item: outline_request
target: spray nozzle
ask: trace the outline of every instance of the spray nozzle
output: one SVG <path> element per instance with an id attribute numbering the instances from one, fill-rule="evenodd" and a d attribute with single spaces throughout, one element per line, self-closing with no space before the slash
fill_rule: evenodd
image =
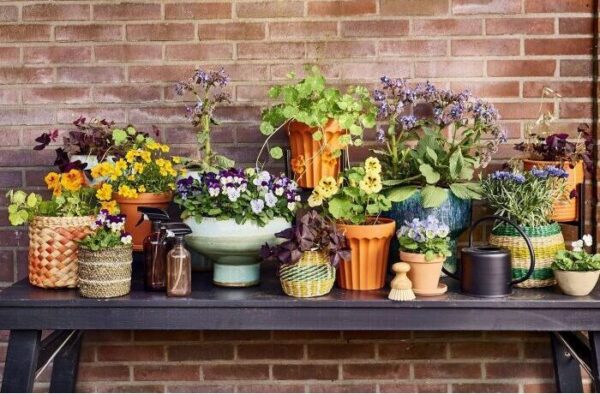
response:
<path id="1" fill-rule="evenodd" d="M 160 223 L 170 221 L 170 217 L 163 209 L 154 207 L 149 207 L 141 206 L 136 209 L 142 214 L 139 220 L 136 224 L 136 227 L 140 225 L 144 220 L 148 220 L 155 223 Z"/>
<path id="2" fill-rule="evenodd" d="M 187 225 L 183 223 L 167 223 L 163 225 L 166 230 L 168 238 L 169 237 L 182 237 L 188 234 L 191 234 L 192 232 L 191 228 Z"/>

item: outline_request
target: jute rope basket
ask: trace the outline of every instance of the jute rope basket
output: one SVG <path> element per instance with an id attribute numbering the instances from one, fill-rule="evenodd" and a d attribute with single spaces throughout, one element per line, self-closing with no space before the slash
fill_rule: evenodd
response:
<path id="1" fill-rule="evenodd" d="M 296 264 L 283 266 L 280 271 L 280 279 L 282 288 L 284 293 L 290 296 L 300 298 L 322 296 L 330 292 L 335 281 L 336 271 L 334 267 L 329 264 L 329 260 L 327 255 L 319 251 L 309 251 L 303 253 L 302 257 Z"/>
<path id="2" fill-rule="evenodd" d="M 132 256 L 132 248 L 130 244 L 98 251 L 93 251 L 81 246 L 79 253 L 79 289 L 81 296 L 89 298 L 107 298 L 123 296 L 129 293 L 131 288 Z"/>
<path id="3" fill-rule="evenodd" d="M 523 230 L 530 239 L 535 252 L 535 269 L 530 279 L 516 285 L 517 287 L 532 288 L 551 286 L 556 283 L 551 266 L 557 251 L 565 249 L 564 240 L 561 230 L 560 225 L 556 223 L 538 227 L 522 227 Z M 511 252 L 512 272 L 513 279 L 519 278 L 525 275 L 529 269 L 530 259 L 529 252 L 524 241 L 514 228 L 504 225 L 499 225 L 493 229 L 489 240 L 489 244 L 507 249 Z"/>
<path id="4" fill-rule="evenodd" d="M 92 232 L 90 226 L 95 221 L 95 216 L 73 217 L 54 217 L 38 216 L 33 218 L 29 226 L 29 280 L 32 285 L 44 288 L 76 288 L 78 281 L 78 241 Z"/>

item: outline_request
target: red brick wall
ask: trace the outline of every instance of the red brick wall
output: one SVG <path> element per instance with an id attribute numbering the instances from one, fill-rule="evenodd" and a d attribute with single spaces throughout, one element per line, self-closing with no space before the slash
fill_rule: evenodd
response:
<path id="1" fill-rule="evenodd" d="M 78 115 L 114 118 L 120 124 L 131 122 L 143 128 L 160 125 L 165 139 L 183 152 L 194 153 L 194 137 L 171 83 L 190 74 L 195 66 L 224 66 L 231 75 L 234 104 L 218 111 L 223 124 L 215 137 L 218 149 L 249 165 L 254 159 L 262 139 L 256 128 L 261 106 L 266 105 L 266 88 L 305 63 L 318 63 L 335 84 L 361 83 L 374 85 L 381 74 L 422 81 L 428 79 L 455 89 L 469 88 L 497 104 L 512 140 L 522 137 L 525 121 L 536 117 L 542 86 L 551 86 L 565 97 L 559 105 L 548 104 L 560 118 L 556 127 L 573 133 L 578 122 L 591 120 L 591 94 L 592 0 L 304 0 L 184 2 L 165 0 L 125 2 L 75 1 L 2 1 L 0 14 L 0 188 L 40 188 L 43 173 L 52 162 L 52 151 L 31 152 L 35 136 L 51 127 L 65 126 Z M 312 390 L 351 388 L 358 391 L 417 390 L 455 391 L 552 389 L 546 337 L 517 334 L 361 333 L 124 333 L 109 336 L 97 334 L 88 336 L 80 381 L 81 390 L 122 390 Z M 26 232 L 8 228 L 4 208 L 0 216 L 0 282 L 6 285 L 25 275 Z M 510 143 L 502 148 L 497 162 L 515 155 Z M 364 157 L 365 149 L 352 153 L 354 158 Z"/>

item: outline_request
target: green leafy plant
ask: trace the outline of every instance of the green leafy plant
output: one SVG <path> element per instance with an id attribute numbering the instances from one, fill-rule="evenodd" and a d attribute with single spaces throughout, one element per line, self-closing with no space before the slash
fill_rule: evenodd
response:
<path id="1" fill-rule="evenodd" d="M 94 233 L 89 235 L 79 242 L 80 245 L 92 251 L 104 250 L 125 245 L 130 245 L 132 241 L 132 236 L 128 233 L 124 231 L 125 219 L 125 215 L 110 215 L 107 210 L 101 210 L 97 216 L 95 222 L 92 227 Z"/>
<path id="2" fill-rule="evenodd" d="M 399 239 L 400 250 L 411 253 L 424 254 L 426 261 L 430 261 L 438 257 L 447 257 L 452 255 L 450 248 L 450 241 L 448 237 L 450 231 L 448 226 L 439 222 L 434 216 L 430 216 L 425 220 L 421 220 L 416 218 L 411 222 L 405 222 L 405 225 L 401 226 L 397 233 L 398 241 Z"/>
<path id="3" fill-rule="evenodd" d="M 381 192 L 383 186 L 381 176 L 381 166 L 377 158 L 371 157 L 365 161 L 364 166 L 352 167 L 341 174 L 337 180 L 332 177 L 323 177 L 308 199 L 309 206 L 314 207 L 323 206 L 326 213 L 338 222 L 355 224 L 359 225 L 376 222 L 379 215 L 383 212 L 391 209 L 391 201 Z"/>
<path id="4" fill-rule="evenodd" d="M 364 128 L 374 127 L 376 122 L 376 110 L 370 99 L 369 91 L 365 87 L 357 86 L 350 86 L 344 94 L 337 89 L 326 86 L 326 81 L 318 67 L 314 66 L 306 69 L 306 77 L 299 82 L 281 86 L 274 86 L 268 92 L 270 99 L 282 99 L 283 102 L 266 109 L 262 112 L 262 121 L 260 125 L 260 131 L 268 137 L 263 148 L 268 147 L 268 141 L 280 128 L 292 120 L 298 121 L 316 129 L 312 136 L 315 141 L 323 141 L 323 129 L 330 120 L 336 120 L 346 133 L 338 141 L 343 148 L 349 145 L 357 146 L 362 145 Z M 271 156 L 276 159 L 281 158 L 283 153 L 280 147 L 276 146 L 269 149 Z M 342 149 L 332 149 L 333 157 L 339 157 Z M 291 80 L 296 79 L 296 74 L 291 73 L 287 76 Z"/>
<path id="5" fill-rule="evenodd" d="M 551 267 L 556 270 L 569 271 L 591 271 L 600 270 L 600 254 L 591 254 L 585 251 L 583 247 L 592 245 L 592 236 L 588 234 L 589 235 L 584 235 L 583 239 L 573 242 L 571 251 L 567 250 L 562 250 L 557 253 Z"/>

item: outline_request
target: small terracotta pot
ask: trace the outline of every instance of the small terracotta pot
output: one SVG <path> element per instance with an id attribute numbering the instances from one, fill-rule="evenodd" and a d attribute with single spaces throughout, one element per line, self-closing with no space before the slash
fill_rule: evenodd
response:
<path id="1" fill-rule="evenodd" d="M 421 295 L 436 294 L 445 257 L 441 256 L 428 262 L 425 258 L 425 254 L 412 253 L 400 251 L 400 261 L 407 263 L 411 266 L 408 276 L 412 283 L 415 292 Z"/>
<path id="2" fill-rule="evenodd" d="M 570 271 L 554 270 L 554 275 L 562 292 L 571 296 L 585 296 L 591 293 L 597 283 L 600 276 L 600 270 L 592 271 Z"/>
<path id="3" fill-rule="evenodd" d="M 583 162 L 579 160 L 573 169 L 567 161 L 563 163 L 556 161 L 538 161 L 527 159 L 523 160 L 525 170 L 530 170 L 534 167 L 542 168 L 548 166 L 556 166 L 563 169 L 569 174 L 566 182 L 567 196 L 574 190 L 576 190 L 577 185 L 584 182 L 584 171 Z M 553 212 L 550 219 L 557 222 L 569 222 L 578 220 L 578 203 L 579 197 L 566 200 L 557 200 L 553 205 Z"/>
<path id="4" fill-rule="evenodd" d="M 138 226 L 135 224 L 140 220 L 141 215 L 136 209 L 141 206 L 153 207 L 167 209 L 173 197 L 172 192 L 166 192 L 164 193 L 139 193 L 137 198 L 126 198 L 121 196 L 117 193 L 113 193 L 113 198 L 119 205 L 121 213 L 126 216 L 125 227 L 125 231 L 131 233 L 133 239 L 132 242 L 134 251 L 141 251 L 143 248 L 143 239 L 151 233 L 151 225 L 150 221 L 144 221 Z"/>
<path id="5" fill-rule="evenodd" d="M 339 264 L 337 283 L 342 288 L 352 290 L 374 290 L 384 288 L 390 242 L 395 232 L 395 220 L 379 217 L 376 224 L 355 225 L 337 224 L 337 226 L 345 235 L 351 250 L 351 259 Z"/>
<path id="6" fill-rule="evenodd" d="M 318 141 L 313 139 L 313 134 L 317 129 L 296 121 L 290 121 L 287 125 L 288 134 L 290 142 L 291 156 L 291 167 L 294 173 L 296 182 L 303 188 L 314 188 L 323 177 L 331 176 L 335 177 L 339 174 L 340 168 L 340 157 L 336 158 L 332 156 L 332 152 L 343 147 L 339 144 L 339 138 L 344 134 L 336 120 L 330 120 L 324 127 L 322 140 Z"/>

